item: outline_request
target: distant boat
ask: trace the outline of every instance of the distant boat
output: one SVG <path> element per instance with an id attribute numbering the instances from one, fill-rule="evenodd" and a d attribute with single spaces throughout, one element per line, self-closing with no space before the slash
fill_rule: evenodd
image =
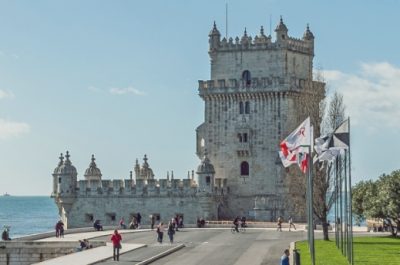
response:
<path id="1" fill-rule="evenodd" d="M 6 192 L 3 196 L 12 196 Z"/>

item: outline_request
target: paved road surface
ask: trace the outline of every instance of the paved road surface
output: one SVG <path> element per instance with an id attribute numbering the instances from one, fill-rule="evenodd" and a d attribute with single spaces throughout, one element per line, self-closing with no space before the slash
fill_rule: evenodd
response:
<path id="1" fill-rule="evenodd" d="M 288 247 L 290 242 L 298 240 L 306 239 L 307 233 L 303 231 L 289 232 L 278 232 L 273 229 L 249 229 L 244 233 L 236 234 L 232 234 L 229 229 L 184 229 L 175 234 L 175 240 L 174 244 L 170 244 L 166 233 L 164 233 L 164 243 L 160 244 L 156 242 L 156 235 L 155 231 L 142 232 L 123 235 L 123 242 L 128 243 L 136 243 L 147 244 L 147 247 L 138 249 L 124 254 L 120 256 L 120 265 L 136 264 L 155 255 L 172 248 L 178 244 L 183 243 L 185 247 L 167 256 L 150 264 L 182 265 L 193 264 L 227 265 L 232 264 L 238 265 L 242 264 L 247 265 L 259 264 L 268 265 L 274 265 L 279 264 L 279 259 L 284 249 Z M 116 264 L 112 259 L 95 264 Z M 99 237 L 100 240 L 109 240 L 109 237 Z"/>

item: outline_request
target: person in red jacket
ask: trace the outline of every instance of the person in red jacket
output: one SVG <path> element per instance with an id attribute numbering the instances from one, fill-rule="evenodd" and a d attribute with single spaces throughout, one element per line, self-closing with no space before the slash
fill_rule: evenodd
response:
<path id="1" fill-rule="evenodd" d="M 118 233 L 118 230 L 114 230 L 114 234 L 111 236 L 111 240 L 113 244 L 113 257 L 114 261 L 119 261 L 119 251 L 121 247 L 121 241 L 122 239 L 121 234 Z"/>

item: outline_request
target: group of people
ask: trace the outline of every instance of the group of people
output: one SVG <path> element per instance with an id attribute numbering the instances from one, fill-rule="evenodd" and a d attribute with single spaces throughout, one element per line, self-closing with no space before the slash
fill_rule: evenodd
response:
<path id="1" fill-rule="evenodd" d="M 241 219 L 238 215 L 233 221 L 233 222 L 235 229 L 236 232 L 239 233 L 239 226 L 243 227 L 247 227 L 246 221 L 246 217 L 244 216 L 241 217 Z"/>
<path id="2" fill-rule="evenodd" d="M 179 231 L 179 228 L 183 228 L 183 217 L 178 215 L 177 215 L 169 221 L 167 227 L 167 233 L 171 244 L 173 244 L 175 231 Z M 163 236 L 165 228 L 163 222 L 160 222 L 157 226 L 157 231 L 156 229 L 157 237 L 157 241 L 161 244 L 163 240 Z"/>
<path id="3" fill-rule="evenodd" d="M 79 240 L 79 248 L 78 246 L 77 251 L 81 251 L 87 249 L 93 248 L 94 247 L 90 244 L 88 239 L 82 239 L 84 240 Z"/>
<path id="4" fill-rule="evenodd" d="M 60 220 L 56 223 L 55 227 L 56 237 L 59 238 L 64 237 L 64 223 Z"/>
<path id="5" fill-rule="evenodd" d="M 283 221 L 284 221 L 282 216 L 279 216 L 277 220 L 277 231 L 283 232 L 282 231 L 282 225 Z M 290 216 L 289 216 L 288 221 L 289 227 L 289 231 L 291 231 L 292 226 L 296 231 L 296 227 L 293 221 L 293 218 Z"/>

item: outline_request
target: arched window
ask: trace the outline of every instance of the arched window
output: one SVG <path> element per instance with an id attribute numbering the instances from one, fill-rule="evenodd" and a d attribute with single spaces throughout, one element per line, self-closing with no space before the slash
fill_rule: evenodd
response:
<path id="1" fill-rule="evenodd" d="M 241 176 L 249 176 L 249 166 L 248 162 L 244 161 L 243 161 L 240 166 L 241 174 Z"/>
<path id="2" fill-rule="evenodd" d="M 243 71 L 242 75 L 242 79 L 244 83 L 246 86 L 250 86 L 251 84 L 251 76 L 250 71 L 246 70 L 244 71 Z"/>
<path id="3" fill-rule="evenodd" d="M 239 113 L 242 114 L 244 113 L 244 105 L 242 101 L 240 101 L 239 104 Z"/>
<path id="4" fill-rule="evenodd" d="M 249 114 L 250 112 L 250 103 L 251 102 L 247 101 L 245 103 L 245 114 Z"/>

